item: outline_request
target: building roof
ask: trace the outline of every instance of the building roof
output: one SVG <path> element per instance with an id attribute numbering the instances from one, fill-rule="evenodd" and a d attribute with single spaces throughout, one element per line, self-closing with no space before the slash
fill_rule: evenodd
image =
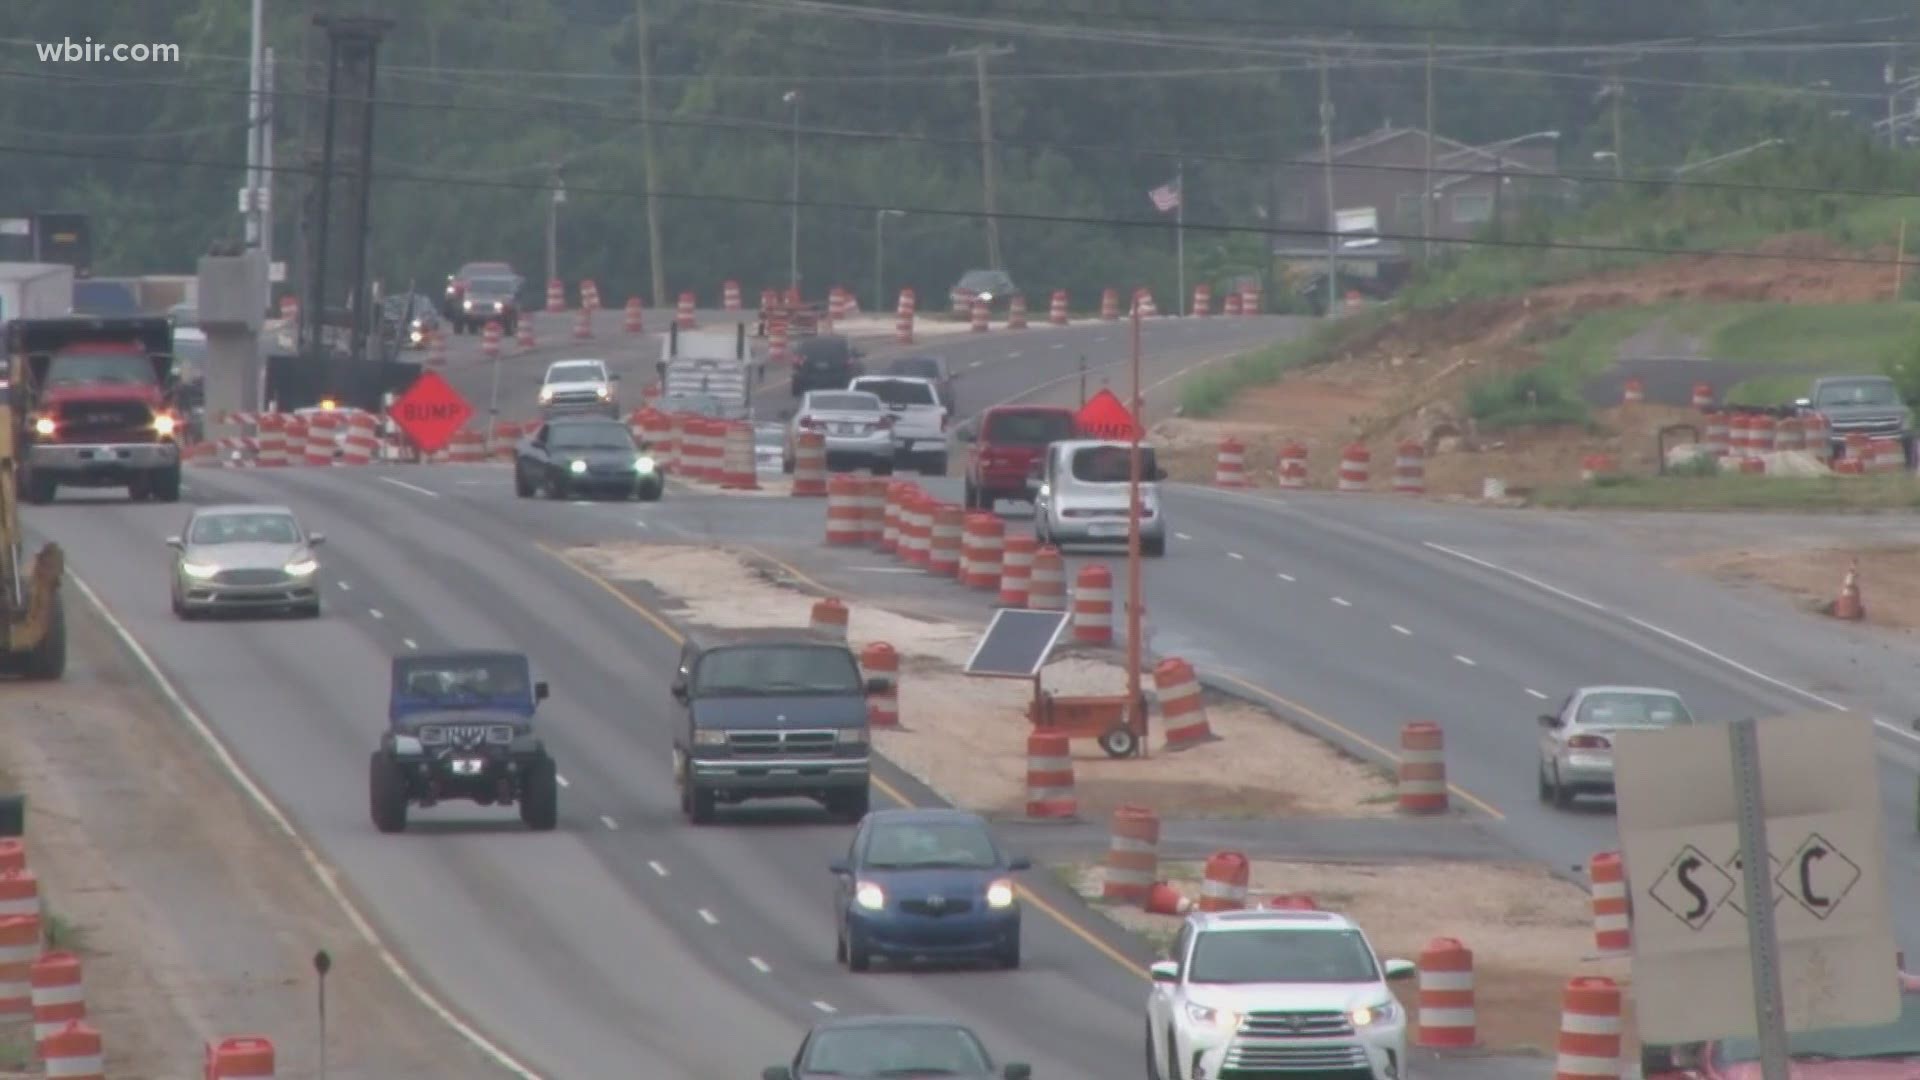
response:
<path id="1" fill-rule="evenodd" d="M 1549 175 L 1532 163 L 1507 154 L 1478 147 L 1435 133 L 1430 137 L 1435 148 L 1434 168 L 1437 173 L 1453 169 L 1471 169 L 1479 171 L 1521 171 Z M 1337 164 L 1343 159 L 1359 152 L 1408 136 L 1426 137 L 1427 133 L 1421 128 L 1387 126 L 1373 132 L 1335 144 L 1332 149 L 1332 160 Z M 1317 163 L 1327 159 L 1318 149 L 1304 156 L 1304 161 Z M 1435 184 L 1437 189 L 1468 177 L 1455 176 Z"/>

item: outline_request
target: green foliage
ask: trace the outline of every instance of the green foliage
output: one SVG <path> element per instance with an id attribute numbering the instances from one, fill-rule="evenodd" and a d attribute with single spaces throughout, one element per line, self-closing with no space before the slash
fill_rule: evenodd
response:
<path id="1" fill-rule="evenodd" d="M 1387 309 L 1376 308 L 1319 325 L 1314 332 L 1303 338 L 1279 342 L 1231 359 L 1222 367 L 1209 368 L 1192 375 L 1183 383 L 1180 401 L 1182 416 L 1199 418 L 1215 415 L 1229 407 L 1242 390 L 1276 381 L 1288 371 L 1331 359 L 1342 347 L 1380 324 Z"/>
<path id="2" fill-rule="evenodd" d="M 1469 384 L 1466 394 L 1468 413 L 1483 431 L 1499 431 L 1520 428 L 1589 424 L 1589 411 L 1562 372 L 1547 368 L 1536 368 L 1509 375 L 1484 377 Z"/>
<path id="3" fill-rule="evenodd" d="M 1532 500 L 1545 507 L 1652 510 L 1752 510 L 1786 512 L 1838 512 L 1920 508 L 1920 484 L 1908 474 L 1884 474 L 1854 477 L 1785 477 L 1730 473 L 1703 475 L 1672 473 L 1664 476 L 1636 477 L 1605 485 L 1593 484 L 1542 489 Z"/>

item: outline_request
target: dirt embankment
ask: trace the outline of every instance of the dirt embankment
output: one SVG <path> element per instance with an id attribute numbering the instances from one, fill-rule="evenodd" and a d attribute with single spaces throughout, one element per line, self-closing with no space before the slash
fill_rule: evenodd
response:
<path id="1" fill-rule="evenodd" d="M 89 1021 L 103 1033 L 108 1075 L 120 1080 L 199 1076 L 205 1040 L 236 1035 L 267 1036 L 276 1044 L 280 1077 L 318 1076 L 314 953 L 330 953 L 328 1067 L 335 1080 L 504 1077 L 406 992 L 324 889 L 295 845 L 233 785 L 204 745 L 158 701 L 98 618 L 69 594 L 70 664 L 66 680 L 52 684 L 0 683 L 0 716 L 7 717 L 0 755 L 0 787 L 25 791 L 30 869 L 38 876 L 48 921 L 70 936 L 82 958 Z M 21 1026 L 0 1027 L 0 1046 L 18 1057 L 30 1051 L 29 1033 Z"/>
<path id="2" fill-rule="evenodd" d="M 1169 445 L 1169 468 L 1180 480 L 1211 481 L 1219 439 L 1230 434 L 1246 443 L 1248 475 L 1258 484 L 1272 486 L 1278 449 L 1289 440 L 1306 445 L 1312 487 L 1331 488 L 1342 448 L 1358 440 L 1372 452 L 1371 487 L 1388 491 L 1396 446 L 1407 439 L 1419 443 L 1427 456 L 1427 485 L 1430 495 L 1479 497 L 1484 477 L 1501 478 L 1511 490 L 1574 482 L 1587 455 L 1610 455 L 1625 467 L 1652 471 L 1658 427 L 1691 419 L 1689 410 L 1651 405 L 1600 411 L 1592 432 L 1573 428 L 1482 435 L 1465 415 L 1465 389 L 1477 379 L 1527 370 L 1542 363 L 1541 346 L 1564 335 L 1577 319 L 1594 311 L 1686 301 L 1721 302 L 1847 303 L 1888 299 L 1892 277 L 1882 266 L 1798 261 L 1841 253 L 1822 237 L 1780 237 L 1760 249 L 1789 258 L 1765 260 L 1702 256 L 1672 259 L 1533 290 L 1520 296 L 1466 302 L 1442 309 L 1408 313 L 1365 332 L 1327 362 L 1291 372 L 1274 384 L 1248 389 L 1216 420 L 1170 420 L 1156 427 L 1156 436 Z"/>

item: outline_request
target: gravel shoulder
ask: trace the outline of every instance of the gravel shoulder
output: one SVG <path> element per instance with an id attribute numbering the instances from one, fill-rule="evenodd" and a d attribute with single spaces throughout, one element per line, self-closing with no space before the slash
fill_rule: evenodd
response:
<path id="1" fill-rule="evenodd" d="M 262 1035 L 275 1041 L 280 1077 L 318 1076 L 319 1050 L 313 956 L 321 948 L 329 952 L 327 1074 L 335 1080 L 446 1080 L 504 1076 L 406 991 L 324 890 L 296 846 L 232 783 L 203 744 L 160 700 L 98 615 L 69 589 L 70 662 L 66 679 L 56 684 L 0 683 L 0 714 L 7 718 L 7 737 L 0 740 L 0 773 L 28 798 L 27 843 L 47 911 L 78 940 L 91 1022 L 102 1031 L 109 1075 L 121 1080 L 198 1076 L 206 1040 L 233 1035 Z M 25 1032 L 0 1030 L 0 1045 L 25 1045 Z"/>

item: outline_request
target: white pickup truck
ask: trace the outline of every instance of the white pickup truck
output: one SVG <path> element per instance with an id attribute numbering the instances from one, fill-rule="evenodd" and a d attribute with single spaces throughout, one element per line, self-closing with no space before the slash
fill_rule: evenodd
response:
<path id="1" fill-rule="evenodd" d="M 846 389 L 876 394 L 895 418 L 893 426 L 896 467 L 917 467 L 923 475 L 940 476 L 947 472 L 948 462 L 950 404 L 941 400 L 935 381 L 918 377 L 874 375 L 854 378 Z"/>

